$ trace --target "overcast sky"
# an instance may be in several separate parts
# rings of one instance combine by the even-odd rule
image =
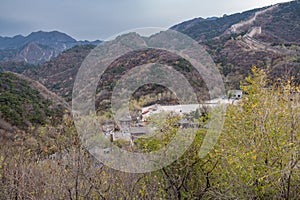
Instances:
[[[57,30],[68,34],[76,39],[87,39],[91,40],[98,39],[104,39],[110,36],[129,29],[145,27],[160,27],[167,28],[178,23],[197,17],[202,17],[221,16],[224,14],[230,14],[264,6],[270,5],[290,0],[1,0],[0,11],[0,36],[11,36],[19,34],[27,35],[31,32],[41,30],[48,31]]]

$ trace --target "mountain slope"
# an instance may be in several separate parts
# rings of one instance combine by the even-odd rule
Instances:
[[[256,9],[252,10],[227,16],[225,14],[223,17],[219,18],[213,18],[213,20],[209,19],[197,18],[184,22],[181,23],[172,27],[171,28],[171,29],[184,33],[188,35],[194,39],[199,41],[203,41],[208,40],[221,35],[222,34],[229,28],[234,24],[235,24],[248,18],[261,9]]]
[[[29,43],[34,42],[44,45],[60,48],[64,49],[64,44],[69,45],[73,43],[76,43],[76,40],[69,36],[63,33],[61,33],[57,31],[48,32],[38,31],[39,32],[34,32],[25,37],[20,35],[11,38],[9,37],[0,38],[0,47],[1,49],[12,48],[19,48]]]
[[[263,16],[257,18],[256,22],[256,26],[261,26],[262,30],[262,34],[257,37],[259,39],[264,42],[273,43],[283,43],[288,44],[286,43],[300,44],[300,29],[299,25],[300,19],[300,0],[282,4],[280,4],[273,10],[267,15]]]
[[[0,72],[13,72],[21,74],[25,71],[31,69],[32,69],[36,67],[35,65],[24,62],[10,61],[6,61],[8,62],[1,62],[0,65]]]
[[[78,70],[82,63],[84,59],[95,46],[93,45],[85,45],[81,46],[76,46],[64,52],[60,55],[43,64],[37,66],[37,67],[26,70],[23,74],[34,79],[40,82],[44,85],[49,89],[57,94],[62,97],[64,97],[69,100],[72,93],[73,84]]]
[[[102,81],[99,83],[97,91],[97,103],[101,103],[102,100],[109,99],[114,86],[121,77],[129,70],[138,65],[157,62],[162,64],[166,64],[173,67],[187,77],[191,82],[200,98],[200,89],[202,92],[201,100],[208,99],[206,88],[201,78],[198,74],[195,69],[191,68],[190,63],[183,59],[166,51],[153,49],[143,49],[145,50],[134,51],[122,56],[113,62],[102,76]],[[68,101],[70,101],[72,96],[73,85],[79,68],[84,59],[95,46],[88,45],[86,46],[78,46],[64,52],[62,54],[48,62],[31,69],[24,72],[24,75],[28,76],[42,83],[50,90],[63,97]],[[148,85],[138,89],[134,95],[137,99],[142,96],[147,95],[161,93],[167,90],[154,85]],[[140,36],[133,34],[134,36],[139,38]],[[124,38],[131,37],[125,35]],[[141,74],[146,73],[141,71]],[[175,99],[169,99],[172,101]]]
[[[264,68],[268,66],[273,70],[273,74],[281,78],[288,75],[299,77],[299,73],[300,65],[299,61],[300,51],[300,0],[279,4],[263,8],[227,16],[211,21],[201,19],[184,22],[171,28],[188,35],[205,46],[224,76],[224,80],[229,88],[238,88],[241,80],[248,75],[251,67],[255,65]]]
[[[300,30],[299,25],[300,15],[300,11],[299,0],[289,2],[252,10],[241,13],[238,13],[230,15],[225,15],[220,18],[213,18],[214,20],[199,18],[194,18],[196,19],[186,21],[176,25],[172,26],[171,29],[181,32],[188,35],[194,39],[200,41],[207,41],[214,38],[218,39],[220,37],[225,35],[227,36],[233,34],[239,34],[247,32],[251,27],[255,27],[260,26],[264,35],[276,36],[273,40],[276,38],[280,41],[277,42],[294,42],[299,43],[300,39],[299,38]]]
[[[272,29],[274,20],[281,24],[286,31],[294,32],[298,33],[299,29],[298,25],[289,26],[292,20],[295,24],[299,24],[299,18],[294,17],[299,15],[299,1],[293,1],[293,2],[276,5],[227,16],[221,18],[205,19],[200,18],[185,22],[173,27],[174,29],[179,30],[197,39],[201,36],[200,42],[207,50],[211,55],[223,76],[227,89],[234,89],[239,88],[240,83],[254,65],[263,68],[270,66],[275,77],[282,77],[283,72],[290,73],[298,78],[300,66],[299,57],[300,49],[294,34],[286,35],[284,39],[279,33],[280,29]],[[68,100],[71,100],[72,89],[76,74],[83,60],[93,48],[93,46],[74,47],[59,56],[44,64],[26,71],[24,74],[39,81],[52,91]],[[123,56],[112,65],[103,76],[106,80],[102,83],[99,93],[109,95],[105,92],[101,93],[101,89],[108,91],[114,86],[114,82],[123,74],[128,70],[137,65],[142,63],[153,62],[170,62],[167,64],[175,66],[191,79],[191,72],[185,71],[189,68],[189,64],[164,52],[152,50],[148,51],[135,52]],[[200,77],[196,77],[194,81],[199,91],[204,91],[202,82]],[[145,93],[140,90],[136,93],[138,96]],[[206,26],[210,27],[210,29],[200,28]],[[145,89],[146,93],[150,91],[144,88],[141,89]],[[170,60],[162,59],[169,57]],[[271,41],[261,39],[266,38]]]
[[[13,37],[0,37],[0,61],[23,61],[32,64],[36,64],[43,63],[60,54],[60,53],[77,45],[92,44],[96,45],[100,43],[100,41],[95,41],[91,42],[87,41],[77,41],[73,38],[64,33],[56,31],[49,32],[37,31],[39,32],[34,32],[29,35],[25,37],[20,35]]]
[[[10,73],[0,73],[0,120],[0,129],[10,132],[14,132],[18,130],[26,130],[32,126],[36,126],[48,124],[54,124],[60,122],[64,111],[69,109],[68,104],[62,99],[44,87],[44,86],[37,82],[18,74]]]

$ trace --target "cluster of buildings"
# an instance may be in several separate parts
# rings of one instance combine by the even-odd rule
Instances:
[[[104,133],[106,137],[110,139],[111,142],[121,139],[127,141],[134,145],[134,140],[138,138],[146,135],[150,133],[156,129],[154,128],[150,129],[147,125],[147,121],[149,117],[155,114],[164,113],[173,113],[173,115],[182,117],[181,120],[178,121],[178,126],[181,128],[186,128],[191,127],[195,128],[199,127],[199,123],[193,122],[193,120],[183,117],[189,115],[190,113],[198,111],[202,109],[216,107],[223,104],[235,104],[243,95],[241,90],[232,90],[228,92],[228,96],[204,102],[201,104],[174,105],[161,105],[157,104],[142,108],[140,115],[136,121],[132,120],[130,116],[121,118],[119,120],[120,129],[116,128],[115,123],[107,124],[102,127]]]

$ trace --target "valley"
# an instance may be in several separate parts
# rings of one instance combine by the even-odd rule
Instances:
[[[213,92],[223,95],[215,96],[206,80],[214,81],[216,77],[202,77],[193,64],[183,57],[162,48],[137,48],[115,59],[103,73],[97,84],[93,82],[95,78],[87,77],[80,83],[86,84],[81,91],[74,90],[78,74],[84,62],[91,65],[87,70],[100,69],[105,62],[89,63],[96,56],[110,55],[112,49],[126,50],[132,42],[139,47],[160,37],[162,43],[167,41],[163,31],[146,38],[134,32],[115,38],[123,44],[119,46],[111,41],[96,41],[79,40],[59,31],[36,31],[26,36],[0,37],[0,199],[186,199],[298,199],[300,195],[300,94],[300,0],[295,0],[219,17],[196,18],[179,23],[169,28],[191,38],[207,52],[216,67],[225,90]],[[115,87],[122,84],[121,80],[126,79],[135,67],[155,64],[177,71],[188,82],[197,102],[189,95],[184,105],[180,100],[180,94],[188,94],[188,89],[180,85],[173,90],[154,81],[153,75],[164,77],[162,72],[153,68],[139,68],[133,79],[125,82],[119,93],[115,94]],[[144,81],[150,82],[135,89],[127,102],[123,102],[132,84]],[[94,97],[88,96],[88,87],[95,84]],[[97,49],[97,45],[109,45],[105,52]],[[113,101],[120,104],[120,112],[113,107]],[[172,77],[170,69],[168,75],[179,83],[181,77]],[[175,45],[186,41],[175,38]],[[208,68],[206,74],[213,74],[213,69]],[[88,109],[92,101],[94,110]]]

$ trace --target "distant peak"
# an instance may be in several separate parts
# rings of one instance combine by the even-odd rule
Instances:
[[[50,32],[40,30],[38,31],[36,31],[29,34],[28,36],[33,35],[40,35],[51,34],[64,35],[68,35],[66,34],[55,30],[53,31],[48,31]]]
[[[20,34],[16,35],[12,38],[23,38],[24,36]]]
[[[218,17],[210,17],[206,18],[206,20],[211,21],[218,19]]]

